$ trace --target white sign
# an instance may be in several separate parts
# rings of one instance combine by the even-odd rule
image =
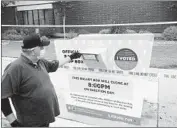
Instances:
[[[142,90],[140,85],[147,81],[143,80],[135,79],[133,79],[129,77],[125,78],[125,77],[118,76],[120,77],[110,77],[108,74],[103,77],[96,75],[95,76],[86,74],[79,74],[79,76],[77,72],[77,74],[71,74],[69,75],[70,89],[70,94],[68,94],[68,99],[66,102],[68,111],[73,113],[96,117],[101,118],[112,120],[121,121],[132,124],[140,124],[141,114],[143,102],[143,98],[141,92],[137,93],[138,90]]]
[[[123,35],[116,35],[117,40],[62,40],[58,40],[58,42],[55,42],[56,53],[59,60],[64,58],[70,55],[71,53],[79,51],[84,55],[79,59],[74,60],[62,67],[57,71],[57,76],[62,79],[57,79],[57,83],[60,83],[60,85],[55,85],[58,90],[59,86],[66,91],[62,93],[64,102],[62,106],[66,107],[68,113],[77,114],[77,118],[80,115],[86,116],[79,120],[81,120],[86,117],[99,118],[114,121],[119,121],[124,122],[130,124],[141,125],[141,116],[143,104],[143,101],[145,97],[145,91],[143,87],[149,85],[153,82],[156,87],[157,85],[157,73],[149,73],[149,69],[152,49],[153,41],[153,35],[149,34],[134,34],[132,35],[127,34]],[[149,77],[152,80],[149,83]],[[138,77],[134,76],[138,74]],[[78,120],[75,117],[72,118]]]

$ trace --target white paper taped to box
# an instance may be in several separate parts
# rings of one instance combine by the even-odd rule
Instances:
[[[84,62],[88,67],[93,68],[99,68],[97,69],[101,68],[105,69],[106,67],[105,63],[107,58],[107,48],[91,48],[89,49],[84,50],[79,52],[82,53],[82,58]]]

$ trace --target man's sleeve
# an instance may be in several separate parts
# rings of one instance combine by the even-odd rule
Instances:
[[[1,93],[2,97],[0,98],[2,99],[10,97],[15,94],[18,94],[19,90],[20,81],[20,77],[21,73],[20,73],[18,68],[14,66],[9,66],[8,69],[6,68],[2,77],[1,86],[1,90],[2,88]]]
[[[59,61],[57,60],[49,61],[44,59],[42,60],[46,68],[47,72],[54,72],[58,69],[59,65]]]

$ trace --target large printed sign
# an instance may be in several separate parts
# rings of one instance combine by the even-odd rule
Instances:
[[[81,39],[75,40],[67,40],[55,42],[56,53],[59,60],[64,58],[68,56],[73,52],[78,51],[84,55],[80,59],[76,59],[60,68],[57,73],[62,79],[58,79],[58,84],[59,82],[62,86],[60,87],[67,91],[63,95],[65,101],[64,105],[66,108],[68,113],[71,113],[84,116],[83,118],[89,117],[124,122],[130,124],[141,125],[141,118],[143,103],[145,97],[145,93],[144,86],[147,86],[153,84],[153,86],[157,87],[157,74],[150,71],[149,70],[153,41],[153,35],[149,34],[134,34],[128,35],[124,34],[122,35],[116,35],[116,39],[112,40],[109,38],[111,40],[85,40]],[[138,74],[138,77],[134,76]]]
[[[67,108],[69,112],[73,112],[73,113],[102,118],[112,120],[122,121],[128,123],[136,124],[140,124],[141,113],[143,100],[141,93],[137,93],[133,90],[140,90],[141,92],[141,89],[137,89],[144,81],[144,79],[141,83],[139,80],[138,86],[135,78],[134,81],[130,78],[128,79],[124,77],[118,76],[120,77],[111,77],[108,75],[102,77],[97,75],[96,76],[85,74],[78,74],[72,74],[69,76],[70,86],[70,90],[71,92],[67,99]]]

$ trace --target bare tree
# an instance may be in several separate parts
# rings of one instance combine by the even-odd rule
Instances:
[[[15,4],[15,1],[1,1],[1,7],[5,7],[9,5],[10,4]]]

